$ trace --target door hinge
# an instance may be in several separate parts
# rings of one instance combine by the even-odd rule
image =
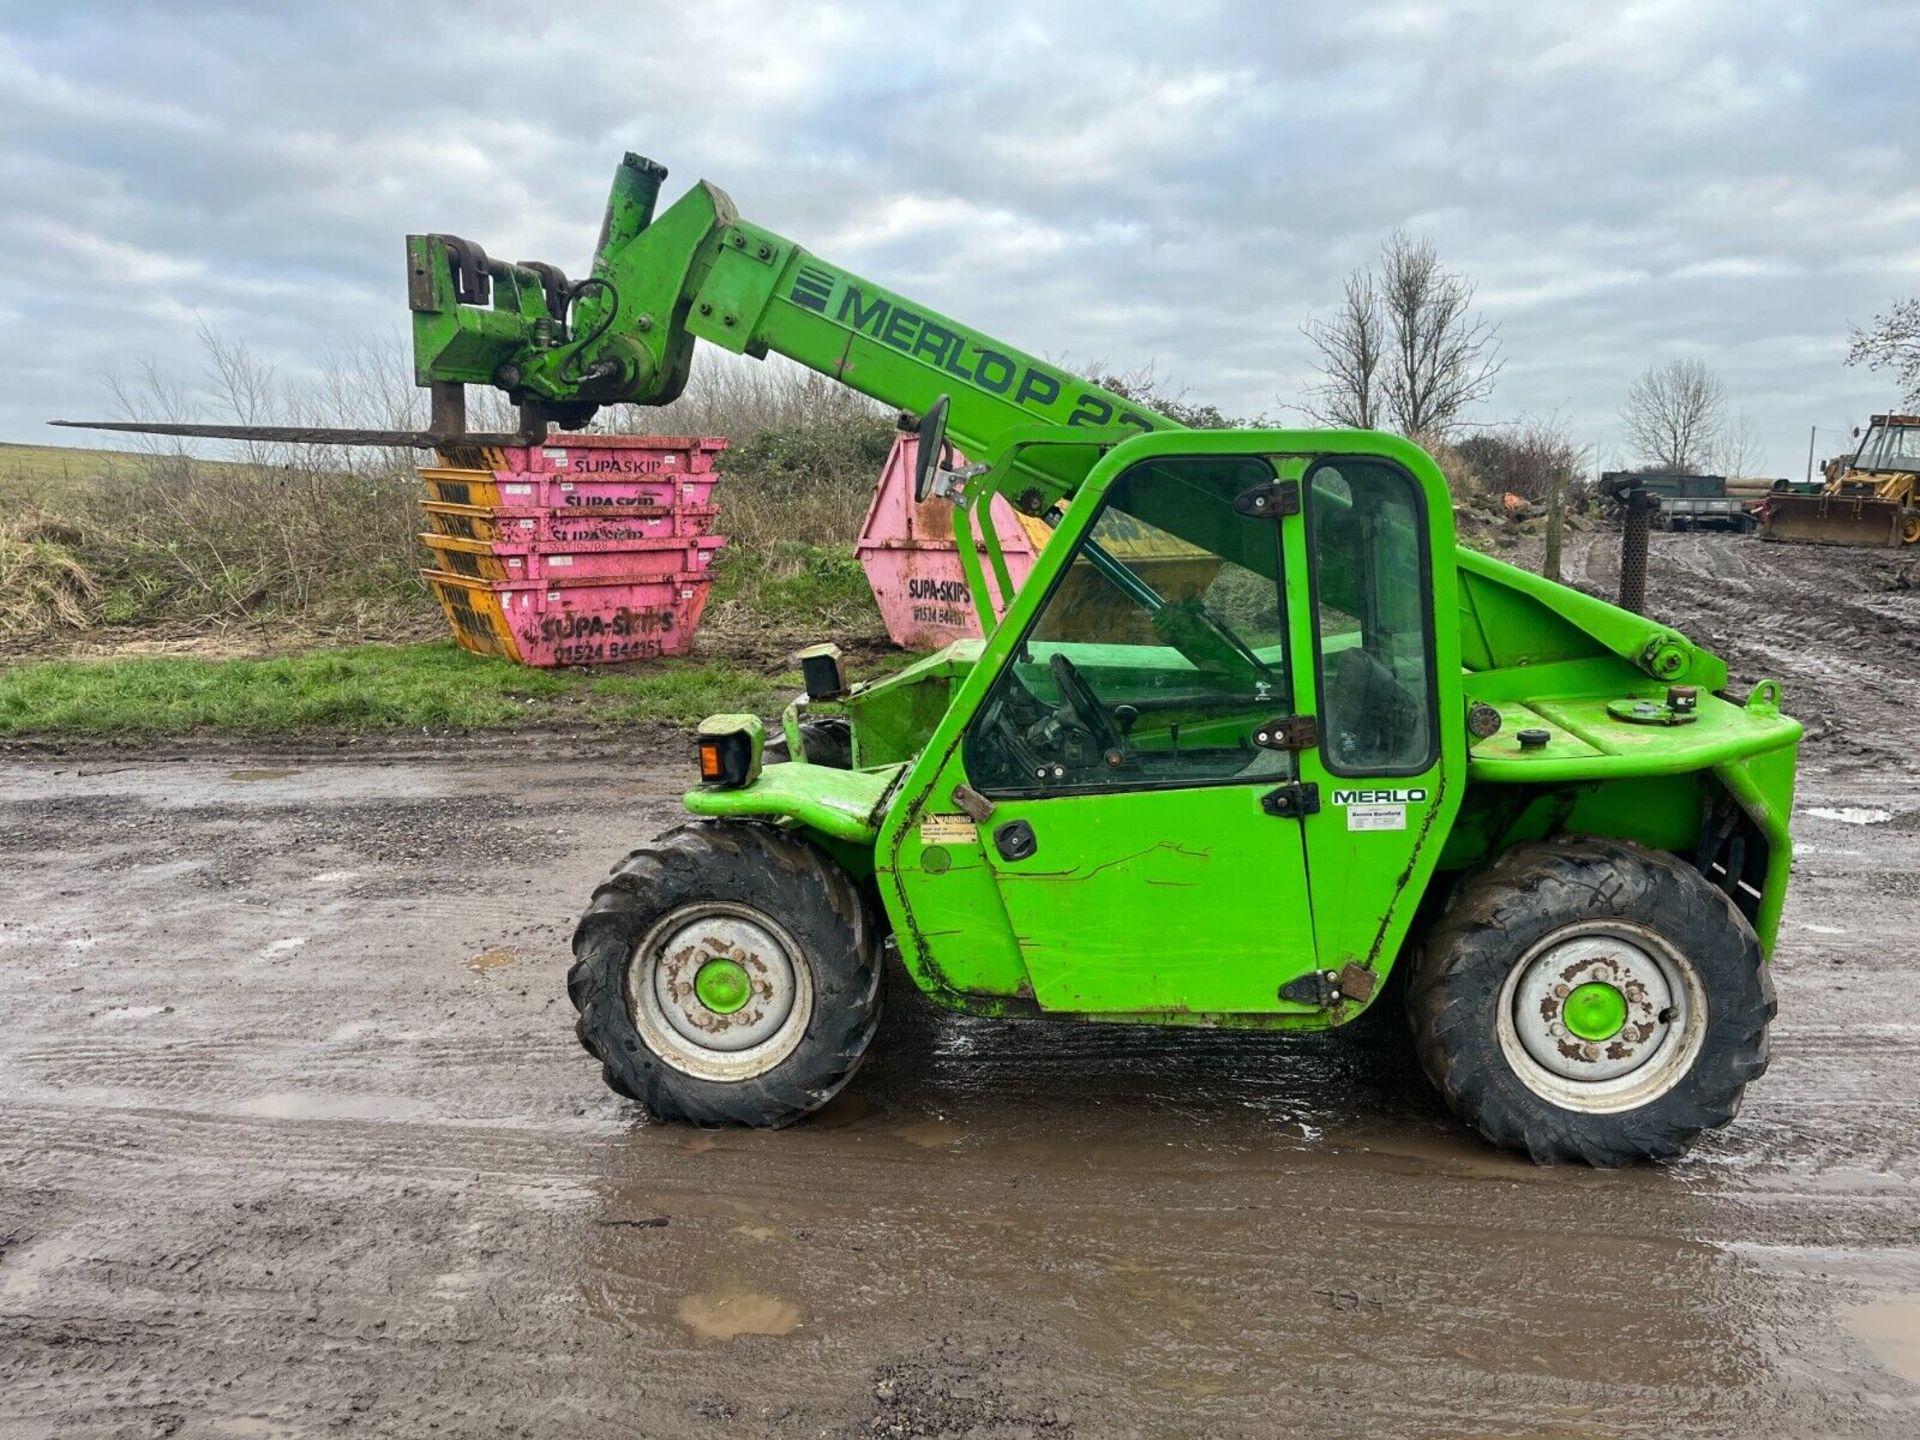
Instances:
[[[1317,719],[1313,714],[1282,716],[1257,728],[1254,735],[1254,743],[1261,748],[1285,751],[1298,751],[1312,748],[1318,744]]]
[[[1256,518],[1277,518],[1300,513],[1301,501],[1299,482],[1292,480],[1278,480],[1244,490],[1234,498],[1235,514]]]
[[[1320,812],[1320,792],[1316,782],[1294,782],[1277,787],[1263,795],[1261,800],[1262,808],[1267,814],[1283,818],[1302,818]]]
[[[1370,999],[1378,983],[1378,976],[1369,968],[1350,962],[1338,970],[1313,970],[1283,984],[1278,991],[1279,998],[1294,1003],[1325,1009],[1349,999],[1362,1002]]]

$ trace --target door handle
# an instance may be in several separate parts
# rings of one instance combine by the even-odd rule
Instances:
[[[1024,820],[1013,820],[996,827],[993,833],[995,847],[1002,859],[1008,861],[1020,861],[1032,857],[1037,851],[1037,838],[1030,824]]]

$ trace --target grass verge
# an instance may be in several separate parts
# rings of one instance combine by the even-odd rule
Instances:
[[[719,710],[748,710],[774,715],[801,686],[798,675],[762,672],[719,661],[662,661],[628,673],[546,672],[462,652],[447,640],[407,645],[360,645],[263,660],[209,660],[186,657],[142,657],[92,662],[56,661],[22,664],[0,673],[0,736],[165,737],[207,732],[241,735],[471,730],[574,723],[690,723]]]

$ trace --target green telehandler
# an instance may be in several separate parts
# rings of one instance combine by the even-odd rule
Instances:
[[[747,356],[782,355],[902,410],[920,431],[918,496],[948,501],[985,640],[960,643],[873,683],[847,684],[831,646],[805,655],[806,688],[770,740],[754,715],[716,715],[700,725],[690,819],[620,861],[578,924],[568,985],[581,1040],[613,1088],[666,1120],[780,1126],[821,1106],[853,1077],[878,1023],[886,951],[934,1001],[974,1015],[1301,1030],[1344,1026],[1402,987],[1421,1063],[1454,1110],[1489,1140],[1551,1163],[1671,1158],[1736,1113],[1745,1085],[1764,1070],[1775,1001],[1768,968],[1790,870],[1788,824],[1800,732],[1770,681],[1733,696],[1724,662],[1668,627],[1456,545],[1448,489],[1431,458],[1406,440],[1368,431],[1191,430],[845,270],[738,216],[726,194],[704,182],[655,215],[664,169],[630,154],[619,168],[589,277],[575,282],[550,265],[503,263],[456,236],[408,238],[417,377],[434,399],[430,430],[359,437],[460,453],[584,425],[605,404],[664,404],[682,391],[696,339]],[[1016,590],[986,514],[996,495],[1052,528],[1028,580]],[[497,386],[521,409],[517,435],[469,434],[463,386]]]

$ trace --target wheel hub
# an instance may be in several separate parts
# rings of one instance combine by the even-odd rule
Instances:
[[[1690,962],[1654,932],[1628,922],[1596,922],[1567,927],[1521,958],[1509,976],[1500,998],[1499,1039],[1514,1074],[1539,1095],[1567,1108],[1602,1113],[1631,1109],[1664,1093],[1687,1069],[1698,1052],[1706,1020],[1705,997]]]
[[[1615,985],[1601,981],[1587,981],[1573,988],[1566,997],[1562,1009],[1562,1018],[1569,1031],[1584,1042],[1598,1042],[1612,1039],[1625,1025],[1629,1010],[1627,999]]]
[[[712,958],[702,964],[694,979],[694,992],[702,1004],[716,1015],[730,1015],[740,1010],[751,1000],[753,992],[752,981],[745,967],[733,958]]]
[[[715,900],[687,906],[663,918],[636,948],[627,980],[629,1011],[650,1047],[673,1067],[701,1078],[736,1081],[764,1073],[791,1053],[806,1031],[814,1005],[811,972],[785,927],[756,908]]]

